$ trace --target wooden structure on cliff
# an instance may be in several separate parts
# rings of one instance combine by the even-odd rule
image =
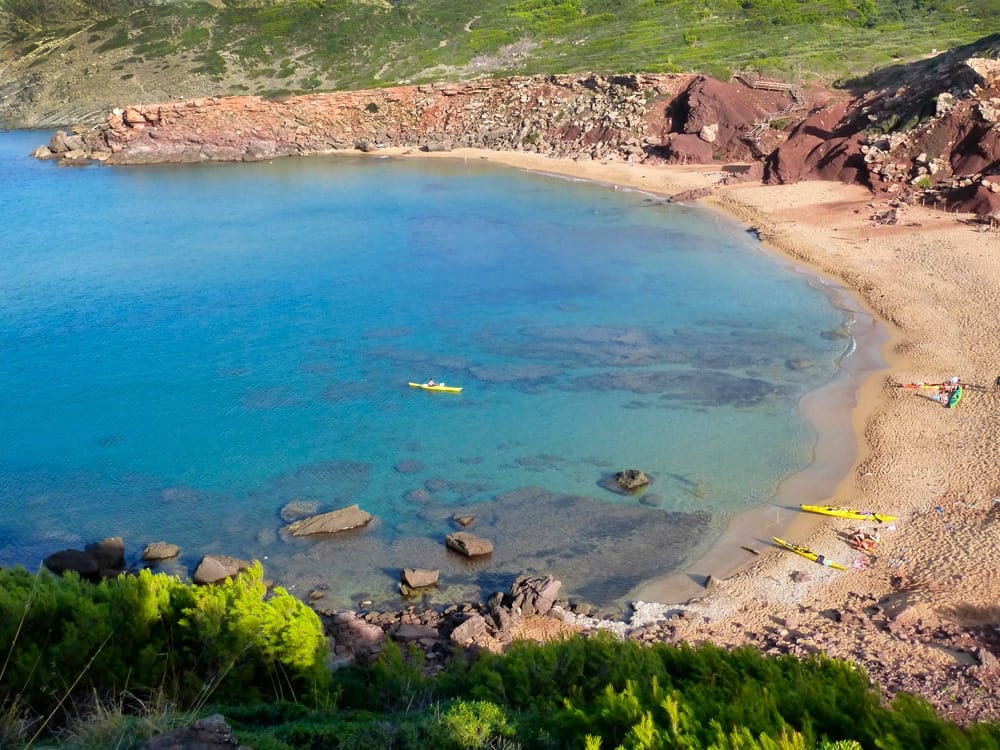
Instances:
[[[773,121],[805,109],[806,105],[805,98],[800,88],[794,84],[778,80],[765,78],[750,70],[738,68],[734,70],[732,76],[749,88],[762,90],[786,92],[790,95],[793,101],[782,109],[769,113],[755,123],[754,127],[745,133],[742,137],[748,144],[757,158],[762,158],[767,155],[761,145],[761,138]]]

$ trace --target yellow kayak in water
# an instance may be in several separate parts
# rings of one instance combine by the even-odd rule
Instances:
[[[442,383],[437,383],[433,385],[426,383],[421,383],[409,382],[408,385],[413,388],[418,388],[431,391],[458,393],[462,391],[461,387],[448,386]]]
[[[786,549],[794,552],[806,558],[825,566],[840,570],[847,570],[847,567],[839,563],[829,560],[823,556],[805,547],[791,543],[782,539],[776,537],[772,537],[773,541],[778,545]]]
[[[800,505],[800,508],[804,511],[845,518],[863,521],[869,521],[886,522],[896,520],[897,516],[881,514],[868,510],[858,510],[843,506],[832,506]]]

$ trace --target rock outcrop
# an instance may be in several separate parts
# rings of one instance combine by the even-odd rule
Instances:
[[[237,576],[240,572],[251,568],[252,562],[228,556],[211,554],[204,556],[194,572],[192,579],[195,583],[202,585],[216,583]]]
[[[439,570],[433,569],[404,568],[401,574],[401,586],[404,590],[404,594],[412,590],[424,588],[437,585],[439,580]]]
[[[252,161],[341,150],[376,151],[385,146],[441,151],[462,147],[536,152],[551,157],[654,164],[691,164],[766,160],[765,181],[778,184],[814,179],[861,183],[888,198],[976,212],[993,225],[1000,225],[1000,137],[1000,34],[911,64],[893,66],[849,83],[854,93],[813,90],[804,94],[798,87],[737,71],[730,83],[691,74],[575,75],[518,77],[297,96],[274,100],[253,96],[184,100],[116,108],[101,126],[58,133],[34,155],[68,162],[105,161],[113,164],[218,161]],[[739,179],[758,179],[750,169]]]
[[[231,729],[221,714],[215,714],[196,721],[190,726],[175,729],[155,736],[142,746],[142,750],[238,750],[243,747],[235,738]]]
[[[125,571],[125,545],[122,537],[112,537],[86,545],[84,550],[69,549],[55,552],[44,560],[44,566],[49,570],[60,575],[71,571],[77,573],[82,579],[95,581],[105,578],[113,578]]]
[[[286,526],[285,530],[293,536],[305,536],[321,534],[333,534],[361,527],[371,523],[372,515],[366,511],[360,509],[359,505],[355,504],[337,510],[312,516],[293,522]]]
[[[172,559],[180,555],[181,551],[180,546],[165,542],[154,542],[147,545],[144,550],[142,556],[143,561],[158,561]]]
[[[637,490],[650,484],[650,479],[643,471],[636,469],[627,469],[614,474],[614,480],[618,487],[629,492]]]
[[[455,532],[446,536],[446,546],[454,551],[467,557],[475,557],[490,554],[493,550],[493,543],[468,532]]]
[[[851,101],[837,103],[808,117],[792,129],[787,140],[769,155],[765,180],[774,183],[789,183],[804,179],[822,179],[855,182],[869,186],[875,193],[905,202],[916,202],[974,212],[986,218],[1000,209],[1000,118],[1000,35],[995,35],[976,43],[907,65],[893,67],[853,82],[860,92]]]
[[[76,572],[82,579],[96,581],[100,579],[100,567],[96,559],[88,553],[81,550],[67,549],[52,553],[44,561],[45,568],[56,574],[61,575],[67,572]]]
[[[700,76],[655,74],[607,76],[584,74],[524,77],[296,96],[274,101],[252,96],[175,101],[114,109],[103,126],[68,134],[60,131],[35,156],[68,160],[93,159],[119,164],[133,163],[265,160],[280,156],[312,154],[344,149],[374,151],[385,145],[438,151],[461,147],[530,151],[552,156],[607,160],[707,162],[750,158],[750,150],[742,135],[754,119],[782,106],[787,94],[752,89],[740,83],[723,83]]]

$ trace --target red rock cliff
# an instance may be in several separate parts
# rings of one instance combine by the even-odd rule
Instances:
[[[117,163],[189,162],[213,160],[248,161],[342,149],[371,150],[381,145],[443,150],[458,147],[532,151],[552,156],[675,162],[710,162],[718,156],[729,160],[751,159],[751,151],[743,136],[756,119],[784,105],[787,94],[722,83],[694,75],[640,75],[616,76],[579,75],[517,78],[298,96],[275,101],[250,96],[179,101],[114,110],[103,128],[74,135],[58,134],[48,146],[36,152],[39,157],[92,158]]]

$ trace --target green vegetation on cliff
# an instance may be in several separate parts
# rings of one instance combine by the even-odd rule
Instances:
[[[235,0],[152,2],[147,0],[0,0],[0,35],[10,59],[27,58],[33,71],[44,76],[48,66],[65,65],[68,52],[86,52],[88,74],[80,85],[98,85],[103,75],[122,83],[141,75],[148,84],[159,79],[173,81],[176,95],[189,93],[192,78],[206,77],[219,93],[276,93],[355,88],[496,74],[595,72],[700,71],[726,77],[734,66],[750,66],[767,73],[803,79],[815,75],[829,78],[865,72],[877,66],[930,53],[973,40],[1000,24],[1000,0],[716,0],[483,0],[473,5],[459,0]]]
[[[598,749],[777,750],[923,750],[998,750],[1000,726],[982,723],[964,729],[942,719],[924,701],[902,694],[886,707],[858,667],[826,658],[767,657],[749,648],[729,652],[713,647],[644,646],[607,637],[577,638],[544,646],[519,642],[506,655],[457,653],[442,673],[426,675],[419,651],[405,652],[389,641],[376,665],[329,671],[326,641],[316,614],[279,588],[267,594],[259,565],[236,580],[212,587],[197,587],[163,575],[122,576],[93,585],[76,578],[0,569],[0,746],[13,749],[34,746],[73,748],[138,748],[151,733],[204,712],[222,710],[240,741],[259,750],[425,748]]]

